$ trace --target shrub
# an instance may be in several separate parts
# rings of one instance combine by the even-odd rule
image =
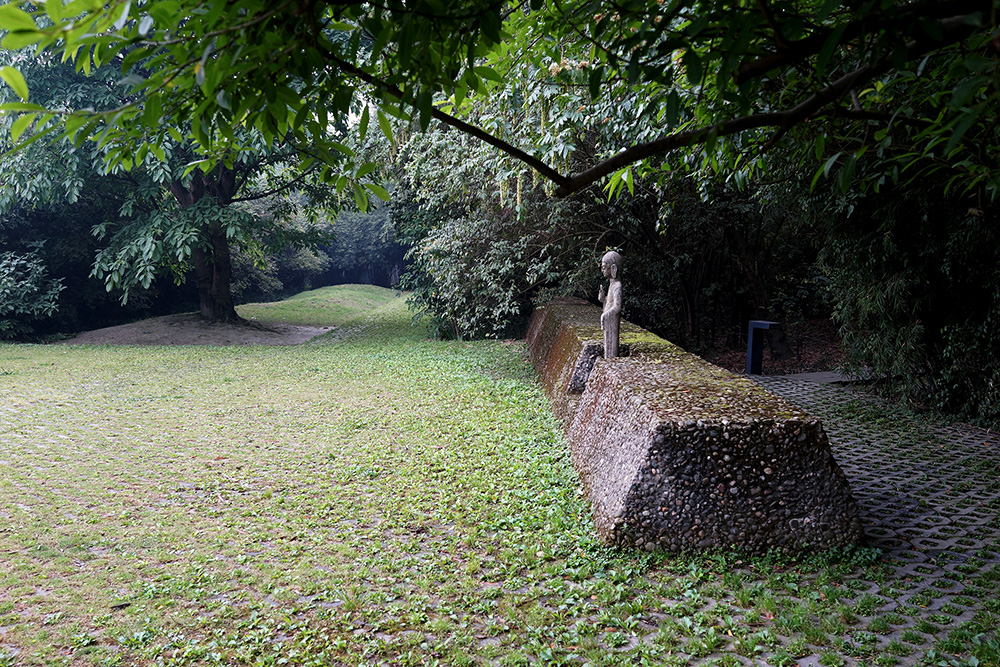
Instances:
[[[36,250],[25,254],[18,254],[11,252],[0,253],[0,339],[16,340],[28,337],[33,333],[32,322],[49,317],[58,310],[58,297],[63,288],[62,281],[49,279],[45,267]]]

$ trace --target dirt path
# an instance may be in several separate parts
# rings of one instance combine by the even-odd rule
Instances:
[[[329,331],[334,327],[299,326],[281,323],[249,323],[245,325],[203,322],[195,312],[152,318],[129,324],[88,331],[60,343],[65,344],[110,345],[211,345],[215,346],[244,345],[297,345]]]

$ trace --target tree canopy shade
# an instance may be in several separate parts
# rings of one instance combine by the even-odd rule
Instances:
[[[0,215],[11,224],[31,225],[32,209],[46,209],[57,218],[75,204],[82,204],[92,217],[88,224],[105,244],[94,257],[92,276],[104,280],[108,290],[119,289],[125,301],[134,289],[149,289],[157,274],[171,274],[179,284],[190,270],[194,275],[202,314],[206,319],[238,320],[231,292],[231,251],[235,248],[258,260],[279,248],[312,246],[329,239],[329,227],[314,217],[329,201],[329,188],[316,186],[315,170],[299,170],[300,153],[287,147],[265,148],[258,132],[235,128],[244,148],[229,163],[182,177],[183,165],[194,156],[192,142],[184,138],[183,126],[171,126],[157,147],[159,154],[133,152],[128,165],[106,161],[106,147],[90,141],[76,147],[65,137],[29,144],[21,151],[0,153]],[[47,53],[33,58],[27,54],[0,51],[0,68],[16,85],[0,88],[0,103],[20,104],[12,99],[30,85],[39,104],[48,108],[85,109],[95,113],[129,104],[129,86],[120,84],[121,72],[113,66],[94,68],[87,77]],[[0,117],[0,150],[7,148],[8,138],[18,133],[17,120]],[[311,208],[310,219],[292,220],[294,212],[303,207]],[[267,198],[268,209],[252,210],[247,203]],[[55,119],[37,119],[45,127],[55,127]],[[284,196],[293,189],[295,198]]]
[[[334,140],[318,140],[333,117],[355,114],[361,136],[375,118],[388,135],[388,115],[418,118],[424,128],[434,118],[487,141],[534,168],[568,194],[615,173],[611,188],[627,186],[629,164],[740,134],[739,153],[750,143],[765,148],[803,127],[820,128],[798,142],[841,167],[842,180],[849,181],[858,152],[885,140],[867,129],[873,122],[887,132],[897,126],[914,130],[917,138],[902,155],[963,161],[953,155],[969,132],[982,129],[994,144],[997,57],[1000,39],[994,36],[996,3],[992,0],[839,1],[783,0],[736,4],[717,0],[634,0],[612,5],[594,0],[531,0],[521,5],[481,0],[428,0],[355,3],[172,0],[157,2],[74,0],[69,3],[12,3],[0,6],[5,48],[56,48],[83,69],[118,62],[135,92],[135,102],[98,114],[70,113],[62,130],[75,139],[96,135],[112,162],[127,167],[148,153],[159,156],[171,127],[186,126],[202,152],[191,164],[208,171],[244,146],[235,128],[253,126],[268,143],[295,146],[363,204],[368,193],[386,194],[368,178],[375,166],[359,163],[350,147]],[[575,173],[566,173],[501,128],[466,120],[470,101],[503,85],[508,71],[527,68],[587,91],[590,105],[612,104],[625,89],[644,92],[649,102],[635,113],[654,121],[662,131],[607,150]],[[16,138],[36,137],[55,110],[34,105],[16,69],[4,69],[0,75],[25,100],[2,108],[20,115],[11,130]],[[844,123],[862,123],[849,134],[865,139],[828,158],[824,153]],[[997,167],[979,160],[970,178],[995,183]],[[366,102],[378,102],[374,114]]]

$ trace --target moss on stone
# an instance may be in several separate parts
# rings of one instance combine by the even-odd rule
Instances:
[[[786,401],[768,392],[749,380],[718,367],[666,340],[624,320],[621,327],[621,345],[629,350],[629,356],[598,362],[614,364],[628,385],[659,418],[665,421],[743,421],[764,418],[795,419],[808,420],[809,416]],[[599,325],[601,309],[584,302],[557,302],[539,308],[533,317],[528,339],[533,361],[560,416],[566,418],[562,404],[581,356],[588,347],[603,345],[603,335]]]

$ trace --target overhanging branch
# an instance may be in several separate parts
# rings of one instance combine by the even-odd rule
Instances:
[[[433,118],[462,132],[477,138],[526,164],[561,187],[565,187],[570,180],[537,158],[480,128],[465,122],[434,107],[430,113]],[[328,55],[342,71],[361,80],[398,99],[403,99],[403,94],[398,87],[388,84],[359,68],[341,60],[328,51]]]
[[[681,148],[704,143],[713,137],[722,137],[762,128],[777,128],[762,149],[768,150],[791,128],[813,117],[825,107],[839,100],[853,89],[892,69],[895,63],[891,54],[875,64],[863,66],[845,75],[806,98],[794,107],[781,111],[755,114],[708,125],[688,131],[671,134],[652,141],[632,146],[576,175],[564,176],[537,158],[473,125],[435,108],[431,112],[432,118],[486,142],[534,169],[557,185],[556,195],[567,196],[632,163]],[[924,5],[922,10],[937,18],[943,16],[949,17],[936,21],[942,32],[939,37],[922,36],[905,45],[907,61],[959,42],[977,30],[976,22],[970,21],[970,12],[991,6],[991,0],[952,0]],[[760,76],[773,68],[786,65],[813,55],[821,48],[830,33],[822,33],[793,43],[778,53],[763,57],[741,66],[741,76]],[[400,100],[405,97],[400,89],[347,62],[328,51],[327,55],[343,72],[375,87],[386,94]],[[860,34],[870,26],[871,16],[850,25],[843,35]],[[880,119],[879,115],[856,111],[850,114],[840,113],[849,117]],[[968,13],[959,15],[953,13],[960,8]]]
[[[654,155],[664,154],[676,149],[703,143],[712,136],[723,137],[754,129],[773,127],[778,129],[762,149],[768,150],[791,128],[819,112],[822,108],[839,99],[849,91],[890,70],[893,66],[893,58],[889,56],[875,65],[858,68],[818,91],[795,106],[784,111],[755,114],[717,123],[686,132],[672,134],[653,141],[633,146],[583,172],[569,178],[567,185],[560,185],[556,192],[557,196],[567,196],[628,165]],[[907,44],[907,61],[929,52],[957,42],[974,32],[976,28],[966,24],[964,15],[940,22],[945,35],[940,39],[922,38]]]
[[[256,193],[246,196],[232,199],[230,203],[253,201],[265,198],[279,193],[290,188],[304,179],[316,169],[311,166],[295,178],[288,181],[279,186],[263,192]]]

